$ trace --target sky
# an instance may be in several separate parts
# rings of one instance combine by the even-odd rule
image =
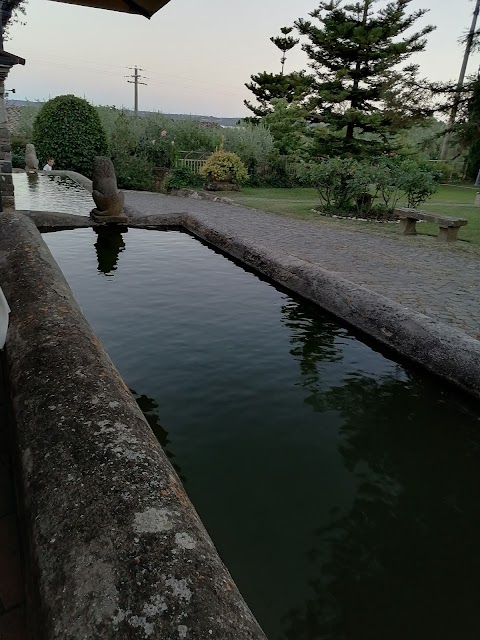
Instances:
[[[42,100],[68,93],[84,97],[92,103],[133,108],[133,87],[125,77],[135,65],[141,68],[147,85],[139,87],[139,108],[143,110],[234,117],[248,115],[242,101],[252,96],[244,86],[252,74],[264,71],[280,72],[279,52],[268,38],[319,6],[315,0],[172,0],[149,21],[143,17],[63,4],[49,0],[29,0],[25,25],[14,25],[5,49],[26,59],[26,67],[14,66],[7,81],[7,89],[15,88],[15,99]],[[458,39],[469,27],[474,6],[472,0],[412,0],[411,9],[428,8],[430,13],[417,24],[432,24],[438,27],[429,37],[426,51],[413,60],[420,65],[422,75],[433,80],[457,79],[463,55]],[[299,46],[287,58],[286,71],[306,68],[307,61]],[[469,71],[476,71],[480,62],[480,56],[472,56]]]

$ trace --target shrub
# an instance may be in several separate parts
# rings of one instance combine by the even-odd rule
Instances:
[[[248,179],[248,173],[245,166],[237,154],[225,151],[222,149],[213,153],[202,167],[200,171],[200,175],[212,181],[225,182],[231,182],[239,185],[245,183]]]
[[[127,189],[145,191],[149,191],[153,189],[153,181],[152,166],[145,158],[132,156],[125,156],[117,159],[114,163],[118,187],[122,189]]]
[[[305,165],[303,180],[304,184],[315,187],[318,191],[322,210],[326,213],[348,216],[353,214],[363,217],[390,217],[401,198],[407,199],[407,207],[416,208],[430,197],[438,188],[433,171],[428,168],[425,163],[412,160],[383,159],[375,163],[360,162],[352,159],[332,158],[315,165]]]
[[[116,118],[110,126],[109,150],[115,169],[119,188],[138,190],[151,190],[153,186],[153,164],[146,155],[138,146],[138,131],[131,116],[123,112],[117,112]]]
[[[358,163],[350,159],[332,158],[318,164],[305,166],[304,184],[309,184],[317,189],[319,195],[322,208],[326,213],[336,213],[340,215],[348,215],[351,213],[353,202],[357,187],[354,181],[355,172],[358,167]]]
[[[410,208],[416,208],[437,191],[438,185],[436,181],[434,172],[418,163],[413,160],[405,160],[394,168],[393,177],[400,190],[404,193],[407,199],[407,206]]]
[[[227,128],[223,130],[223,147],[226,151],[230,151],[236,153],[249,170],[253,171],[257,165],[266,162],[273,150],[273,139],[269,130],[261,123],[254,125],[250,123],[242,122],[240,126]]]
[[[24,138],[19,136],[12,136],[11,143],[12,167],[21,169],[25,169],[25,148],[28,141]]]
[[[85,100],[71,95],[63,95],[48,101],[40,110],[35,120],[33,130],[33,140],[41,165],[51,156],[55,157],[56,168],[77,171],[91,178],[94,156],[107,154],[107,141],[105,133],[95,108]]]
[[[200,187],[202,184],[202,180],[199,175],[196,174],[187,167],[176,167],[169,172],[164,183],[164,187],[167,192],[178,189]]]
[[[14,168],[21,169],[25,169],[25,154],[12,151],[11,157],[12,163],[12,167]]]

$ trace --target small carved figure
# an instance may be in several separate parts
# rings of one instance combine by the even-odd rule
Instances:
[[[35,146],[32,144],[27,144],[25,151],[25,165],[26,171],[30,173],[38,171],[39,166],[39,162],[36,153]]]
[[[92,195],[97,208],[92,211],[92,217],[99,221],[106,221],[110,218],[114,221],[124,221],[127,217],[123,214],[124,200],[124,193],[118,190],[116,177],[114,167],[110,158],[102,156],[97,156],[94,161],[94,165],[92,185]]]

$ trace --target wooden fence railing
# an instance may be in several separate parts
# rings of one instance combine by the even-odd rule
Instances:
[[[207,161],[208,157],[197,158],[187,157],[179,157],[176,162],[176,167],[185,167],[191,170],[193,173],[198,174],[201,168]],[[250,174],[263,177],[270,177],[278,173],[278,167],[273,167],[268,161],[257,165],[255,169]],[[296,177],[301,167],[301,163],[285,159],[284,166],[286,172],[291,178]]]
[[[185,167],[191,170],[193,173],[198,174],[202,166],[206,163],[206,159],[179,158],[177,161],[176,166],[181,167]]]

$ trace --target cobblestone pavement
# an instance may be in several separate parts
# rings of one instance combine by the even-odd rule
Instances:
[[[315,263],[353,282],[364,286],[414,311],[424,314],[462,330],[471,336],[480,339],[480,259],[475,256],[452,251],[449,246],[439,245],[433,237],[430,242],[416,238],[390,238],[366,232],[345,230],[282,217],[256,210],[208,201],[131,191],[125,193],[127,206],[131,213],[151,214],[182,213],[192,214],[203,222],[207,222],[223,234],[241,233],[245,240],[265,247],[278,249],[304,260]]]

